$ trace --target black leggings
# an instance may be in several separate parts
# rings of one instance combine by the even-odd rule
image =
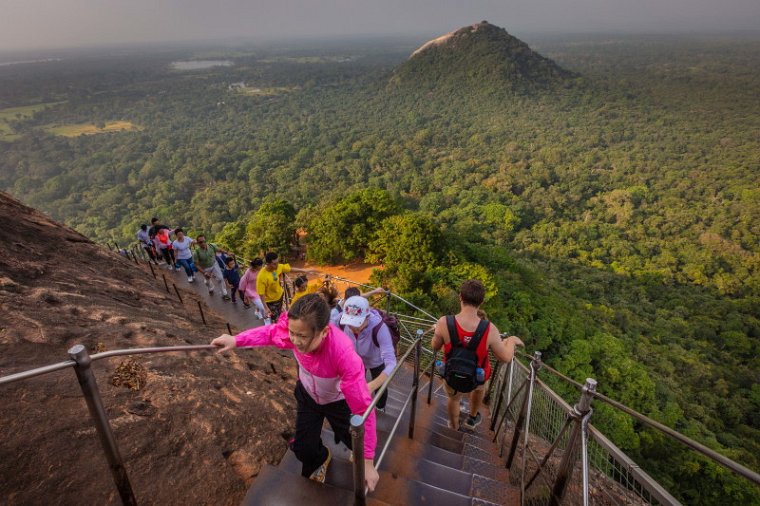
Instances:
[[[291,448],[302,465],[302,476],[308,477],[323,464],[327,457],[327,448],[322,444],[321,435],[324,419],[327,419],[334,432],[336,443],[343,442],[349,449],[353,448],[349,429],[350,425],[351,411],[346,401],[342,400],[322,405],[315,402],[298,380],[294,392],[297,403],[296,428],[295,437],[291,444]]]

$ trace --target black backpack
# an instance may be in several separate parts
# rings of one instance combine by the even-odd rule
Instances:
[[[486,357],[482,364],[478,364],[478,359],[476,351],[482,339],[486,334],[491,323],[487,320],[481,320],[473,336],[466,346],[460,342],[454,316],[448,315],[446,319],[452,348],[446,358],[446,364],[444,374],[444,379],[449,387],[460,393],[466,393],[470,392],[479,386],[476,369],[480,367],[484,369]]]

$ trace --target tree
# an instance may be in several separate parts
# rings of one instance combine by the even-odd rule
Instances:
[[[369,245],[376,237],[382,220],[398,212],[398,205],[386,191],[378,189],[362,189],[351,193],[344,197],[324,205],[311,214],[308,226],[308,258],[317,262],[346,262],[365,257]]]
[[[429,290],[431,286],[429,272],[447,258],[447,249],[440,229],[429,215],[417,212],[409,212],[404,214],[392,216],[383,221],[376,240],[370,245],[371,254],[367,257],[370,261],[383,262],[382,276],[387,279],[391,279],[395,290],[401,292],[410,292],[416,289]]]
[[[295,234],[295,211],[292,205],[284,199],[270,197],[265,200],[256,212],[250,218],[246,227],[245,236],[243,244],[243,253],[250,258],[260,255],[262,252],[273,251],[283,254],[288,253]]]

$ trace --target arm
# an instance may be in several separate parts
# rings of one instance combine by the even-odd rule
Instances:
[[[391,335],[387,325],[379,324],[383,326],[379,330],[377,336],[377,340],[380,347],[381,355],[383,360],[384,366],[382,373],[368,383],[368,387],[371,392],[377,390],[390,375],[397,364],[396,358]]]
[[[381,287],[379,287],[370,291],[361,293],[360,296],[365,297],[363,298],[368,298],[374,295],[388,293],[386,292],[388,291]]]
[[[360,357],[352,350],[343,354],[339,363],[341,364],[339,373],[341,377],[340,388],[353,414],[363,414],[372,400],[364,378],[365,371]],[[364,455],[365,477],[365,484],[370,491],[374,490],[380,476],[374,466],[374,458],[376,443],[376,416],[374,410],[370,414],[365,423]]]
[[[294,347],[288,336],[288,320],[285,313],[275,325],[269,325],[255,328],[244,331],[234,336],[225,334],[212,340],[211,344],[221,348],[218,353],[230,350],[237,347],[250,346],[256,347],[265,346],[273,346],[284,349],[292,349]]]
[[[385,366],[383,372],[375,381],[379,380],[383,376],[389,376],[397,364],[396,356],[390,331],[385,323],[380,325],[382,325],[378,332],[377,337],[378,343],[380,346],[381,355]],[[385,378],[378,382],[378,387],[381,385]],[[370,388],[371,392],[374,388]]]
[[[348,349],[340,358],[338,362],[338,373],[340,377],[340,388],[353,414],[363,415],[372,400],[365,378],[365,370],[361,359],[353,349]],[[374,458],[376,442],[376,421],[374,410],[365,421],[365,435],[364,458],[370,460]]]
[[[495,325],[491,324],[488,337],[488,345],[498,360],[505,362],[510,362],[514,356],[514,351],[516,346],[524,346],[524,343],[516,336],[510,336],[502,340],[499,332]]]
[[[448,332],[446,324],[445,317],[442,317],[435,323],[433,337],[431,342],[431,346],[434,351],[436,351],[442,348],[445,342],[444,336],[448,335]]]

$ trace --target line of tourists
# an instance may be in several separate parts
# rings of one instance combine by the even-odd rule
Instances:
[[[350,420],[352,415],[363,415],[372,401],[372,392],[376,392],[397,364],[392,316],[370,306],[367,297],[384,291],[380,289],[363,294],[352,287],[340,301],[336,288],[329,283],[324,283],[309,293],[308,285],[287,312],[283,312],[275,324],[246,330],[235,336],[224,334],[210,341],[222,352],[245,346],[291,349],[298,364],[298,378],[294,393],[297,406],[295,416],[295,435],[289,446],[302,464],[302,476],[324,483],[332,455],[321,439],[324,419],[330,424],[336,440],[351,449]],[[470,411],[463,425],[468,429],[475,429],[482,420],[479,408],[483,398],[484,385],[490,376],[489,349],[499,361],[511,361],[516,345],[522,345],[522,341],[514,335],[502,340],[497,327],[482,317],[479,309],[485,298],[484,285],[475,279],[462,283],[459,294],[460,310],[457,314],[441,317],[435,325],[431,345],[434,350],[444,349],[444,362],[441,373],[448,399],[449,428],[460,430],[459,395],[470,395]],[[366,487],[372,492],[378,484],[379,476],[374,466],[376,439],[376,416],[383,415],[387,398],[384,394],[366,420],[363,455]],[[269,271],[274,272],[285,263]]]
[[[319,289],[319,285],[313,285],[307,290],[308,281],[305,274],[312,271],[297,268],[280,262],[278,254],[273,252],[266,253],[264,257],[251,260],[245,272],[241,276],[239,263],[234,255],[211,243],[201,234],[193,238],[188,236],[182,228],[172,228],[161,223],[159,219],[154,217],[151,221],[151,228],[142,223],[136,235],[141,247],[145,250],[151,262],[159,266],[159,260],[163,260],[167,269],[184,270],[189,283],[195,282],[196,275],[200,275],[211,296],[219,289],[223,300],[236,303],[238,297],[246,308],[254,307],[259,319],[265,319],[266,323],[277,320],[282,311],[285,293],[281,281],[283,276],[291,272],[303,273],[296,281],[294,300],[306,293],[312,293]]]

